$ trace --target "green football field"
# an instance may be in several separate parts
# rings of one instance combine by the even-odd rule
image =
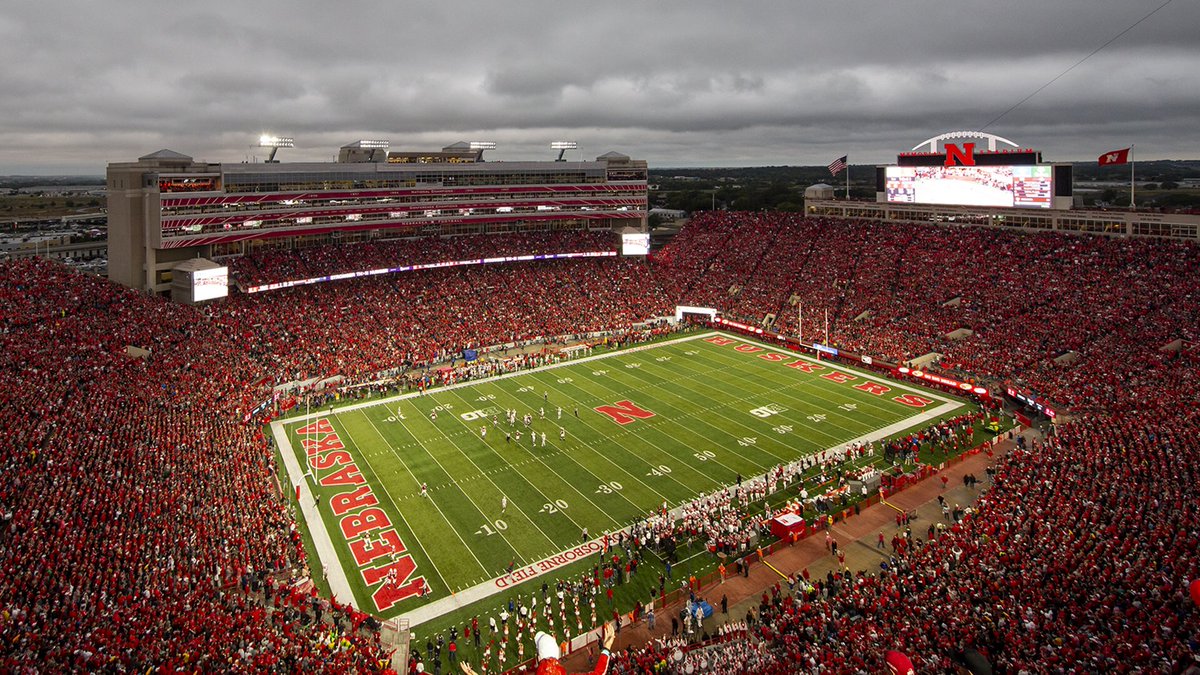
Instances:
[[[311,473],[304,482],[318,495],[320,517],[359,607],[383,617],[449,605],[502,592],[527,576],[547,572],[589,551],[580,545],[627,526],[666,505],[672,507],[789,462],[860,439],[892,436],[967,408],[964,401],[734,336],[705,332],[658,343],[569,360],[555,366],[403,396],[346,406],[282,424],[283,448]],[[509,409],[517,411],[515,426],[506,418]]]

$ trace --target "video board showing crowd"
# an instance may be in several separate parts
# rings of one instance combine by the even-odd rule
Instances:
[[[887,203],[908,203],[1031,208],[1051,208],[1053,199],[1052,165],[1000,166],[949,166],[910,167],[892,166],[886,168],[885,187]]]

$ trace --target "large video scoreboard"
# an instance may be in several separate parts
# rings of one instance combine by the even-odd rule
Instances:
[[[1044,162],[1039,151],[1020,147],[1015,143],[1001,137],[981,132],[959,131],[936,136],[899,155],[895,165],[877,167],[876,182],[877,201],[893,204],[915,204],[1032,209],[1069,209],[1073,191],[1071,165]],[[1009,145],[1012,149],[997,149],[998,144]],[[964,142],[945,142],[951,139],[968,139]],[[986,148],[975,149],[985,142]]]
[[[913,203],[1032,208],[1051,208],[1053,199],[1053,167],[1049,165],[1015,166],[886,166],[885,187],[886,201],[890,203]]]

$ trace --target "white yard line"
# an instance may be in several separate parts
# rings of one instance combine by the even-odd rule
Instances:
[[[481,383],[490,382],[529,374],[533,372],[541,372],[588,362],[621,356],[628,354],[709,337],[721,334],[715,331],[706,332],[645,345],[640,345],[602,354],[572,359],[534,369],[523,369],[489,377],[462,381],[450,385],[440,386],[427,390],[424,395],[432,395],[442,391],[474,386]],[[383,399],[373,400],[338,408],[337,411],[350,411],[380,405],[384,405],[398,401],[423,395],[421,392],[412,392]],[[304,420],[315,417],[319,413],[310,413],[306,415],[297,415],[280,421],[292,422]]]
[[[413,610],[403,615],[410,620],[410,627],[435,619],[444,614],[488,598],[511,590],[534,579],[540,578],[544,573],[537,573],[519,582],[500,587],[496,583],[505,578],[503,576],[492,579],[463,590],[448,598],[444,598]],[[858,442],[869,443],[886,437],[905,429],[936,418],[961,406],[958,402],[948,401],[938,407],[901,420],[848,441],[848,445]],[[553,568],[545,573],[554,573]],[[677,508],[671,515],[677,515]],[[601,537],[592,541],[602,541]],[[549,555],[545,560],[555,557]],[[530,567],[539,567],[537,563]]]
[[[425,548],[416,532],[408,522],[403,510],[382,483],[380,487],[391,503],[395,511],[401,518],[408,530],[413,536],[426,559],[448,590],[452,590],[444,577]],[[486,572],[486,568],[454,527],[431,495],[427,498],[450,528],[457,535],[464,546],[472,555],[482,570]],[[387,440],[369,416],[364,415],[374,431],[384,445],[388,446]],[[418,480],[399,452],[392,452],[401,463],[405,470],[414,480]],[[364,455],[364,462],[376,477],[380,475],[371,465]],[[366,454],[356,442],[355,444],[361,454]],[[349,430],[346,434],[349,438]]]
[[[919,389],[897,380],[889,379],[884,376],[838,362],[814,358],[789,350],[778,348],[767,342],[739,336],[738,339],[760,345],[769,351],[797,358],[834,369],[853,373],[882,383],[887,382],[887,386],[900,389],[920,395],[927,396],[943,402],[951,402],[951,400],[937,393],[930,388]]]
[[[323,413],[312,413],[274,421],[271,426],[292,483],[301,486],[300,508],[312,535],[319,559],[328,569],[328,578],[334,598],[356,606],[353,594],[323,521],[313,505],[313,498],[284,428],[284,424],[315,419]],[[924,389],[920,389],[839,363],[811,358],[793,351],[776,348],[768,343],[737,335],[729,335],[735,339],[763,346],[767,350],[887,382],[889,386],[936,399],[944,403],[940,406],[903,419],[846,442],[838,447],[846,447],[857,442],[869,443],[938,417],[964,405]],[[504,592],[545,574],[537,573],[519,582],[500,587],[496,583],[505,576],[494,578],[413,610],[405,614],[412,627],[436,618],[443,614]],[[613,352],[568,360],[534,369],[525,369],[476,380],[467,380],[431,390],[425,393],[435,393],[575,365],[725,334],[714,330],[665,341],[631,347]],[[356,404],[337,409],[338,413],[389,404],[422,395],[421,391]],[[557,553],[529,566],[535,568],[541,563],[563,553]]]
[[[762,341],[737,334],[728,334],[717,331],[707,331],[702,333],[645,345],[640,345],[602,354],[572,359],[534,369],[525,369],[479,379],[467,380],[427,390],[424,395],[515,377],[535,372],[541,372],[624,355],[715,336],[724,336],[761,346],[770,351],[826,366],[856,373],[882,382],[887,381],[889,386],[922,395],[926,395],[941,401],[949,400],[928,389],[918,389],[896,380],[890,380],[880,375],[842,364],[813,358],[794,351],[782,349]],[[338,408],[337,411],[349,411],[386,404],[422,395],[422,392],[412,392],[387,398],[369,401]],[[305,415],[299,415],[279,420],[283,422],[293,422],[315,418],[320,412],[311,412]]]
[[[500,494],[506,498],[508,493],[492,479],[490,473],[481,468],[462,447],[460,447],[442,427],[435,424],[434,426],[459,454],[460,454],[475,468],[477,475],[488,481]],[[511,502],[517,512],[529,522],[549,543],[551,547],[556,545],[555,540],[546,533],[540,526],[532,516],[531,516],[519,505],[518,500],[514,499]],[[518,558],[522,556],[522,552],[505,536],[503,532],[497,531],[505,542],[513,549],[514,553]],[[426,448],[426,452],[441,466],[441,462],[436,458],[430,450]],[[545,495],[538,490],[530,481],[525,482],[545,498]],[[454,474],[447,472],[453,483],[457,484],[458,481],[454,478]],[[473,498],[468,494],[466,490],[462,491],[472,503],[475,503]],[[466,427],[465,423],[460,419],[457,421],[464,426],[469,432],[471,427]],[[481,511],[486,523],[489,517]],[[568,517],[574,527],[578,528],[578,525]]]
[[[529,454],[533,460],[539,463],[550,473],[554,475],[565,485],[572,489],[601,513],[607,516],[616,525],[620,524],[610,516],[572,483],[548,465],[538,455],[535,450],[528,449],[521,443],[515,444],[520,450]],[[553,501],[542,489],[532,482],[525,481],[549,502]],[[490,444],[485,442],[484,446],[504,462],[503,456]],[[456,392],[454,395],[460,400],[469,405],[469,401]],[[566,517],[578,528],[580,527],[573,519],[568,516]],[[489,478],[488,480],[496,484]]]
[[[652,464],[650,459],[635,452],[618,443],[614,449],[619,451],[626,455],[633,457],[635,461],[643,462],[653,470],[656,465]],[[589,420],[591,416],[587,416],[578,418],[583,425],[598,432],[603,438],[609,435],[605,433],[604,428],[612,429],[603,423],[599,425],[593,424]],[[681,481],[672,474],[668,472],[663,478],[675,483],[690,494],[695,489]],[[541,382],[545,388],[554,390],[556,394],[563,394],[568,398],[574,400],[574,397],[565,394],[559,387]],[[666,496],[650,487],[648,484],[638,479],[638,482],[649,488],[665,501],[669,501]],[[573,384],[569,384],[564,386],[572,387],[584,393],[588,393],[587,389],[581,386]],[[669,453],[662,452],[667,455],[667,459],[673,461],[678,460]],[[586,446],[595,450],[590,444],[583,442]],[[605,388],[611,390],[611,387],[601,384]],[[698,473],[693,469],[693,473]]]

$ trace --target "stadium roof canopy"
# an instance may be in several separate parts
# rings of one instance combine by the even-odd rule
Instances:
[[[139,161],[165,160],[192,161],[192,157],[167,149],[161,149],[157,151],[141,157],[139,157]]]

